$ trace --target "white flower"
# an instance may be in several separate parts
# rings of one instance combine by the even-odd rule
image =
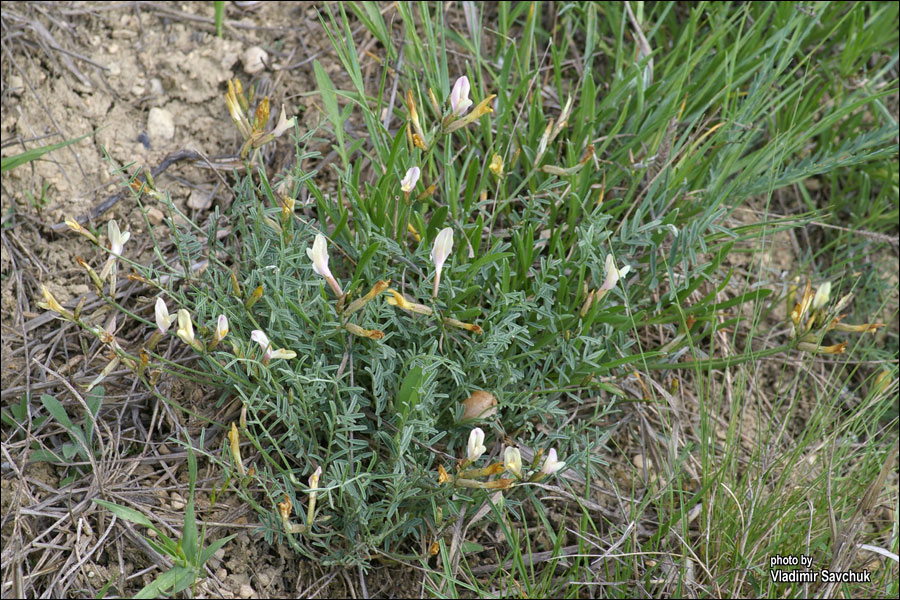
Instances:
[[[522,464],[520,451],[516,448],[512,447],[507,447],[504,454],[504,468],[520,478],[522,477]]]
[[[329,256],[327,250],[327,245],[325,237],[317,233],[312,248],[307,248],[306,251],[313,264],[313,269],[316,273],[325,278],[329,285],[339,298],[343,293],[339,284],[332,274],[328,266]]]
[[[177,314],[178,326],[177,335],[187,344],[193,347],[195,350],[202,351],[203,347],[195,337],[190,313],[185,309],[179,309]]]
[[[431,258],[435,266],[435,279],[433,292],[433,296],[437,295],[442,269],[445,262],[452,250],[453,240],[453,233],[452,228],[448,227],[441,230],[436,237],[431,254]]]
[[[813,310],[817,310],[823,307],[830,299],[830,294],[832,285],[830,281],[827,281],[818,288],[812,301],[812,306]]]
[[[259,344],[262,349],[264,354],[262,360],[263,364],[268,364],[269,361],[274,358],[291,359],[296,357],[296,352],[284,349],[272,350],[270,341],[265,333],[260,330],[253,330],[251,333],[251,339]]]
[[[215,332],[215,339],[217,342],[222,340],[227,334],[229,330],[229,326],[227,318],[225,315],[220,315],[217,320],[217,324]]]
[[[562,469],[567,464],[563,461],[557,461],[557,453],[555,449],[550,449],[546,458],[542,466],[541,471],[544,475],[550,476]]]
[[[606,258],[605,262],[606,272],[606,279],[598,291],[608,291],[615,287],[619,279],[623,277],[632,270],[630,266],[626,266],[621,269],[616,268],[615,259],[610,253]]]
[[[165,302],[162,297],[158,297],[155,306],[155,313],[156,323],[161,334],[165,334],[176,317],[174,315],[170,315]]]
[[[313,270],[318,274],[326,278],[333,277],[328,266],[329,258],[327,250],[327,244],[325,238],[321,234],[317,234],[314,241],[312,248],[307,248],[306,251],[313,264]]]
[[[111,219],[108,224],[108,235],[110,242],[110,251],[115,256],[120,256],[123,250],[123,246],[130,238],[130,232],[121,233],[116,221]]]
[[[486,450],[486,448],[483,443],[485,436],[484,431],[480,428],[476,427],[471,432],[468,440],[467,457],[470,462],[476,461]]]
[[[415,187],[420,177],[420,169],[416,165],[407,170],[405,177],[401,181],[401,190],[405,193],[409,194]]]
[[[452,89],[450,96],[450,100],[452,111],[455,116],[462,116],[468,109],[472,105],[472,101],[468,98],[470,89],[470,85],[467,76],[461,76],[456,81]]]
[[[263,364],[268,363],[272,356],[271,344],[266,334],[260,330],[253,330],[251,333],[251,339],[259,344],[264,353],[263,360]]]
[[[286,119],[286,111],[283,103],[278,123],[271,133],[276,138],[281,136],[295,125],[296,118]]]

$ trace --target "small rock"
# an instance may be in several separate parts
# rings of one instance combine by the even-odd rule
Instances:
[[[231,70],[232,66],[239,60],[238,52],[226,52],[221,55],[219,62],[219,64],[223,70]]]
[[[245,584],[240,586],[239,593],[240,597],[245,598],[252,598],[256,596],[256,593],[250,585]]]
[[[247,49],[243,54],[242,61],[245,72],[251,75],[258,73],[265,69],[265,63],[268,59],[267,53],[261,48],[257,46],[254,46]]]
[[[176,492],[172,492],[170,496],[170,504],[173,510],[183,510],[186,504],[183,498]]]
[[[198,189],[192,190],[192,192],[190,197],[187,202],[188,207],[197,210],[206,210],[212,205],[212,196],[208,190]]]
[[[162,81],[158,78],[152,78],[150,81],[150,90],[153,95],[160,96],[164,95],[164,90]]]
[[[175,128],[174,119],[172,115],[168,110],[156,107],[154,107],[149,110],[147,129],[150,136],[153,141],[164,140],[171,140],[174,138]]]
[[[151,225],[158,225],[164,220],[164,215],[161,210],[155,207],[150,207],[147,211],[147,218]]]
[[[262,570],[257,575],[257,579],[261,586],[265,588],[269,587],[273,580],[273,574],[267,570]]]
[[[16,75],[10,76],[8,81],[9,85],[9,89],[12,95],[16,96],[20,96],[24,91],[25,87],[23,77]]]

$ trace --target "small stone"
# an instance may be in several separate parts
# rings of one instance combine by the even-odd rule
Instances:
[[[253,75],[262,71],[265,69],[265,63],[268,59],[267,53],[261,48],[257,46],[254,46],[247,49],[244,53],[242,59],[243,66],[246,73]]]
[[[265,588],[269,587],[273,580],[273,574],[267,570],[262,570],[257,575],[257,579],[261,586]]]
[[[212,196],[208,190],[196,189],[192,191],[190,198],[187,200],[187,206],[195,210],[206,210],[212,205]]]
[[[256,596],[256,593],[251,586],[247,584],[242,584],[239,589],[239,593],[240,597],[245,598],[252,598]]]
[[[164,215],[161,210],[155,207],[150,207],[147,211],[147,218],[151,225],[158,225],[164,220]]]
[[[23,77],[16,75],[11,75],[8,81],[9,85],[9,89],[12,95],[16,96],[20,96],[24,91],[25,87]]]
[[[154,107],[149,110],[147,129],[151,139],[155,142],[162,140],[171,140],[174,138],[175,128],[174,120],[172,115],[168,110],[158,107]]]
[[[150,90],[153,95],[160,96],[164,95],[164,90],[162,82],[159,78],[152,78],[150,81]]]
[[[176,492],[172,492],[170,498],[170,504],[173,510],[183,510],[186,504],[183,498]]]
[[[638,454],[633,457],[633,463],[636,470],[641,471],[646,467],[647,471],[652,470],[653,466],[652,461],[648,459],[645,459],[643,455]]]

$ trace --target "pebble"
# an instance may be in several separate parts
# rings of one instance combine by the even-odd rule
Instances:
[[[170,140],[174,139],[175,127],[173,115],[168,110],[158,107],[154,107],[149,110],[147,129],[151,139],[155,142],[159,140]]]
[[[240,585],[239,593],[240,597],[245,598],[252,598],[256,596],[256,593],[251,586],[247,584]]]
[[[173,510],[182,510],[186,504],[183,498],[176,492],[172,492],[170,496],[170,504]]]
[[[257,46],[252,46],[245,51],[242,58],[242,61],[245,72],[251,75],[258,73],[265,69],[265,63],[268,59],[267,53],[261,48]]]
[[[9,89],[12,95],[16,96],[20,96],[24,92],[25,86],[24,81],[22,77],[17,75],[13,75],[9,77]]]
[[[212,203],[212,196],[208,190],[196,189],[192,191],[192,192],[187,202],[188,207],[197,210],[204,210],[209,208]]]

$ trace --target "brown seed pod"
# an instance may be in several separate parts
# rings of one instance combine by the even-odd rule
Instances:
[[[475,390],[467,399],[463,401],[464,411],[462,418],[463,421],[478,418],[489,418],[497,413],[497,400],[492,394],[479,390]]]

